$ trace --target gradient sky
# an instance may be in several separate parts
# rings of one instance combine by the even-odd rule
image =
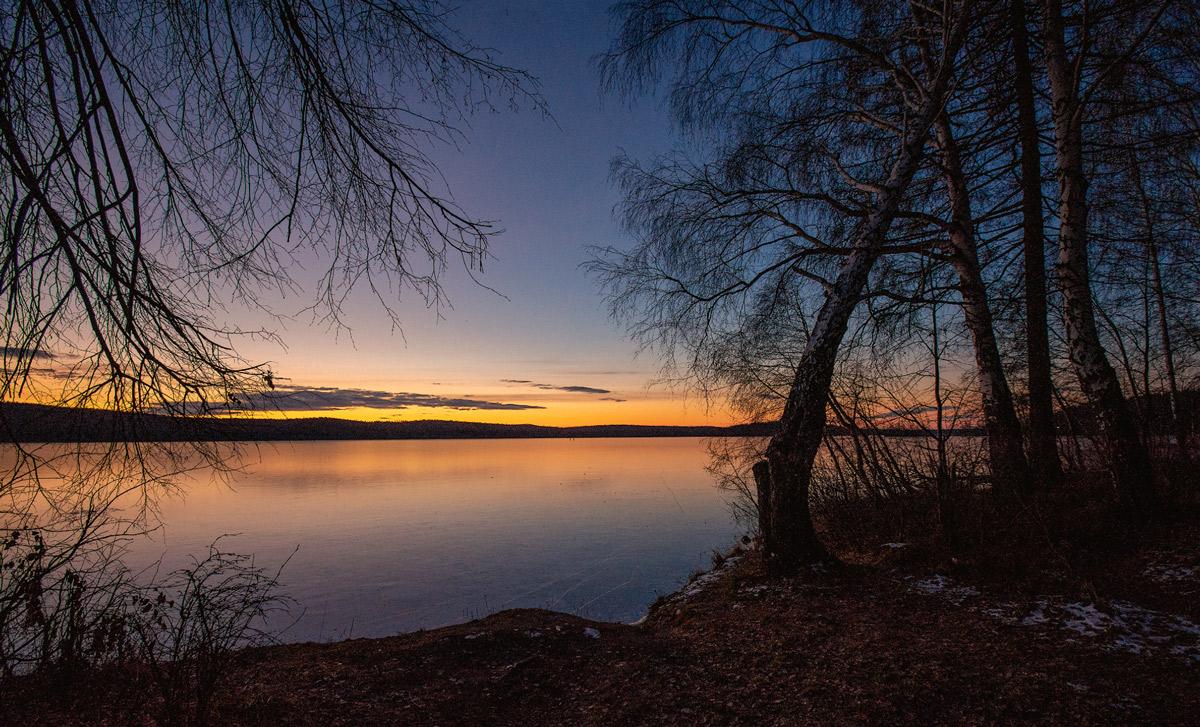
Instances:
[[[622,423],[649,424],[728,424],[726,414],[660,386],[647,388],[657,375],[657,359],[647,352],[635,358],[635,347],[608,316],[597,285],[580,267],[592,245],[626,245],[612,210],[620,197],[608,178],[609,160],[621,149],[641,159],[673,145],[671,122],[661,103],[651,97],[631,104],[613,94],[603,94],[592,57],[606,49],[614,31],[605,0],[467,0],[450,21],[475,43],[496,49],[500,61],[538,77],[553,120],[532,112],[480,114],[470,119],[462,148],[431,150],[458,203],[474,217],[495,221],[506,232],[495,240],[482,281],[504,297],[476,285],[461,270],[453,270],[444,280],[452,307],[441,310],[441,319],[412,295],[398,305],[403,332],[393,332],[377,301],[361,291],[344,308],[351,335],[328,330],[299,315],[278,330],[287,349],[264,343],[241,343],[238,350],[251,361],[270,361],[293,397],[287,407],[292,410],[335,409],[337,416],[390,419],[447,419],[555,425]],[[299,311],[309,300],[302,297],[285,300],[278,312]]]

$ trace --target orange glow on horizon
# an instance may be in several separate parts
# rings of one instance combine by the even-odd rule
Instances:
[[[596,426],[607,425],[676,426],[729,426],[737,423],[730,414],[715,407],[708,411],[700,404],[685,404],[675,400],[650,399],[645,401],[631,401],[618,404],[597,404],[589,402],[565,402],[547,403],[543,409],[502,410],[488,409],[461,409],[437,407],[411,407],[403,409],[381,409],[362,407],[316,410],[272,411],[258,411],[248,416],[276,419],[297,419],[320,418],[389,422],[433,420],[496,424],[522,424],[553,427]]]
[[[423,392],[409,396],[418,400],[429,391],[430,404],[401,404],[393,406],[335,406],[306,408],[303,402],[293,402],[293,408],[271,409],[269,404],[252,411],[228,411],[218,416],[297,420],[321,418],[388,422],[435,420],[460,422],[558,427],[621,425],[654,426],[729,426],[739,423],[727,408],[716,402],[707,405],[701,398],[655,389],[644,388],[644,379],[631,381],[587,381],[611,388],[579,392],[570,390],[576,387],[509,382],[500,386],[494,382],[465,379],[446,384],[409,381],[368,380],[339,385],[329,381],[305,382],[299,389],[370,393],[400,391]],[[70,405],[61,379],[34,376],[33,384],[11,400],[15,402],[55,406]],[[103,403],[97,399],[89,408],[118,408],[111,402]],[[435,406],[438,396],[451,401],[447,406]],[[562,377],[567,384],[577,379]]]

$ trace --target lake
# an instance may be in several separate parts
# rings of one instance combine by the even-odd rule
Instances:
[[[161,501],[162,530],[132,545],[128,560],[135,568],[163,556],[165,568],[179,567],[223,534],[222,550],[254,554],[258,565],[272,568],[290,558],[281,576],[285,592],[297,600],[299,618],[281,636],[286,642],[382,636],[462,622],[508,608],[539,607],[575,613],[592,619],[630,622],[643,616],[654,597],[677,589],[692,571],[709,567],[713,549],[727,550],[741,534],[728,506],[731,494],[718,490],[704,467],[709,459],[703,440],[690,438],[498,440],[344,441],[263,444],[245,455],[246,470],[227,483],[199,481],[184,496]]]

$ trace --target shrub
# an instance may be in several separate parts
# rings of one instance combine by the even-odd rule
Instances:
[[[212,706],[212,698],[227,670],[236,649],[275,641],[265,627],[268,617],[287,610],[291,599],[277,593],[279,570],[272,573],[256,566],[249,556],[221,552],[216,542],[210,545],[207,557],[172,573],[161,583],[133,591],[128,597],[129,636],[160,700],[158,720],[165,725],[206,725]]]

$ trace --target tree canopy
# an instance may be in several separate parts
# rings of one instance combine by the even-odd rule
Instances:
[[[845,2],[760,2],[756,0],[633,0],[617,9],[625,24],[604,64],[610,83],[631,94],[664,85],[685,140],[679,149],[648,160],[616,159],[613,169],[626,197],[620,213],[634,244],[600,250],[592,268],[607,287],[613,311],[644,344],[660,354],[666,374],[754,417],[780,421],[757,477],[759,510],[775,518],[765,549],[792,568],[801,559],[824,558],[806,513],[809,482],[827,423],[868,428],[880,417],[906,421],[937,439],[938,483],[946,472],[943,419],[948,369],[970,394],[953,414],[986,430],[992,490],[1012,512],[1018,500],[1058,479],[1053,413],[1089,403],[1117,499],[1131,510],[1146,510],[1156,499],[1144,416],[1141,431],[1128,397],[1149,397],[1153,377],[1177,393],[1178,358],[1197,361],[1196,346],[1178,347],[1197,311],[1186,297],[1188,223],[1197,113],[1195,3],[965,1],[918,4],[876,0]],[[838,392],[862,386],[899,393],[866,408],[837,401]],[[1055,248],[1053,270],[1046,271],[1046,246]],[[1108,359],[1126,362],[1119,378]],[[1023,373],[1027,387],[1009,383]]]

